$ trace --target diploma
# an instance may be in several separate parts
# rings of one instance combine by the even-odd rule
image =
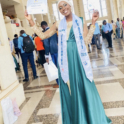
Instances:
[[[28,14],[46,14],[48,11],[47,4],[47,0],[28,0],[27,3],[27,10]]]

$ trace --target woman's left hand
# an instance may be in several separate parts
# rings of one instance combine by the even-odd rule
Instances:
[[[98,11],[94,11],[93,13],[92,20],[92,25],[96,25],[95,24],[99,17],[99,12]]]

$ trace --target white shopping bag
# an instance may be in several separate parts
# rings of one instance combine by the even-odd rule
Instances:
[[[3,112],[3,116],[4,124],[14,124],[15,122],[18,118],[18,117],[14,115],[14,113],[12,101],[9,97],[6,98],[1,101],[1,104]]]
[[[46,63],[44,64],[44,68],[48,78],[49,82],[53,81],[54,80],[58,79],[58,69],[57,68],[51,60],[48,65],[48,63]]]
[[[52,61],[52,58],[50,52],[49,55],[45,55],[46,60],[48,57],[49,61]]]

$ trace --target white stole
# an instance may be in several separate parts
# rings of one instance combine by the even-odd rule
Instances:
[[[87,51],[84,41],[83,36],[83,27],[82,20],[80,18],[73,14],[73,29],[77,45],[78,51],[83,67],[85,71],[86,76],[92,83],[93,79],[93,75],[90,61]],[[61,76],[64,82],[67,83],[69,79],[68,63],[67,58],[67,43],[66,38],[67,24],[65,16],[61,21],[59,25],[59,41],[58,60],[59,66],[60,68]]]

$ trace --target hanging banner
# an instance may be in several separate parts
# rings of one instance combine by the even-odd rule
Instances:
[[[47,4],[47,0],[28,0],[27,3],[27,10],[28,14],[46,14],[48,11]]]

